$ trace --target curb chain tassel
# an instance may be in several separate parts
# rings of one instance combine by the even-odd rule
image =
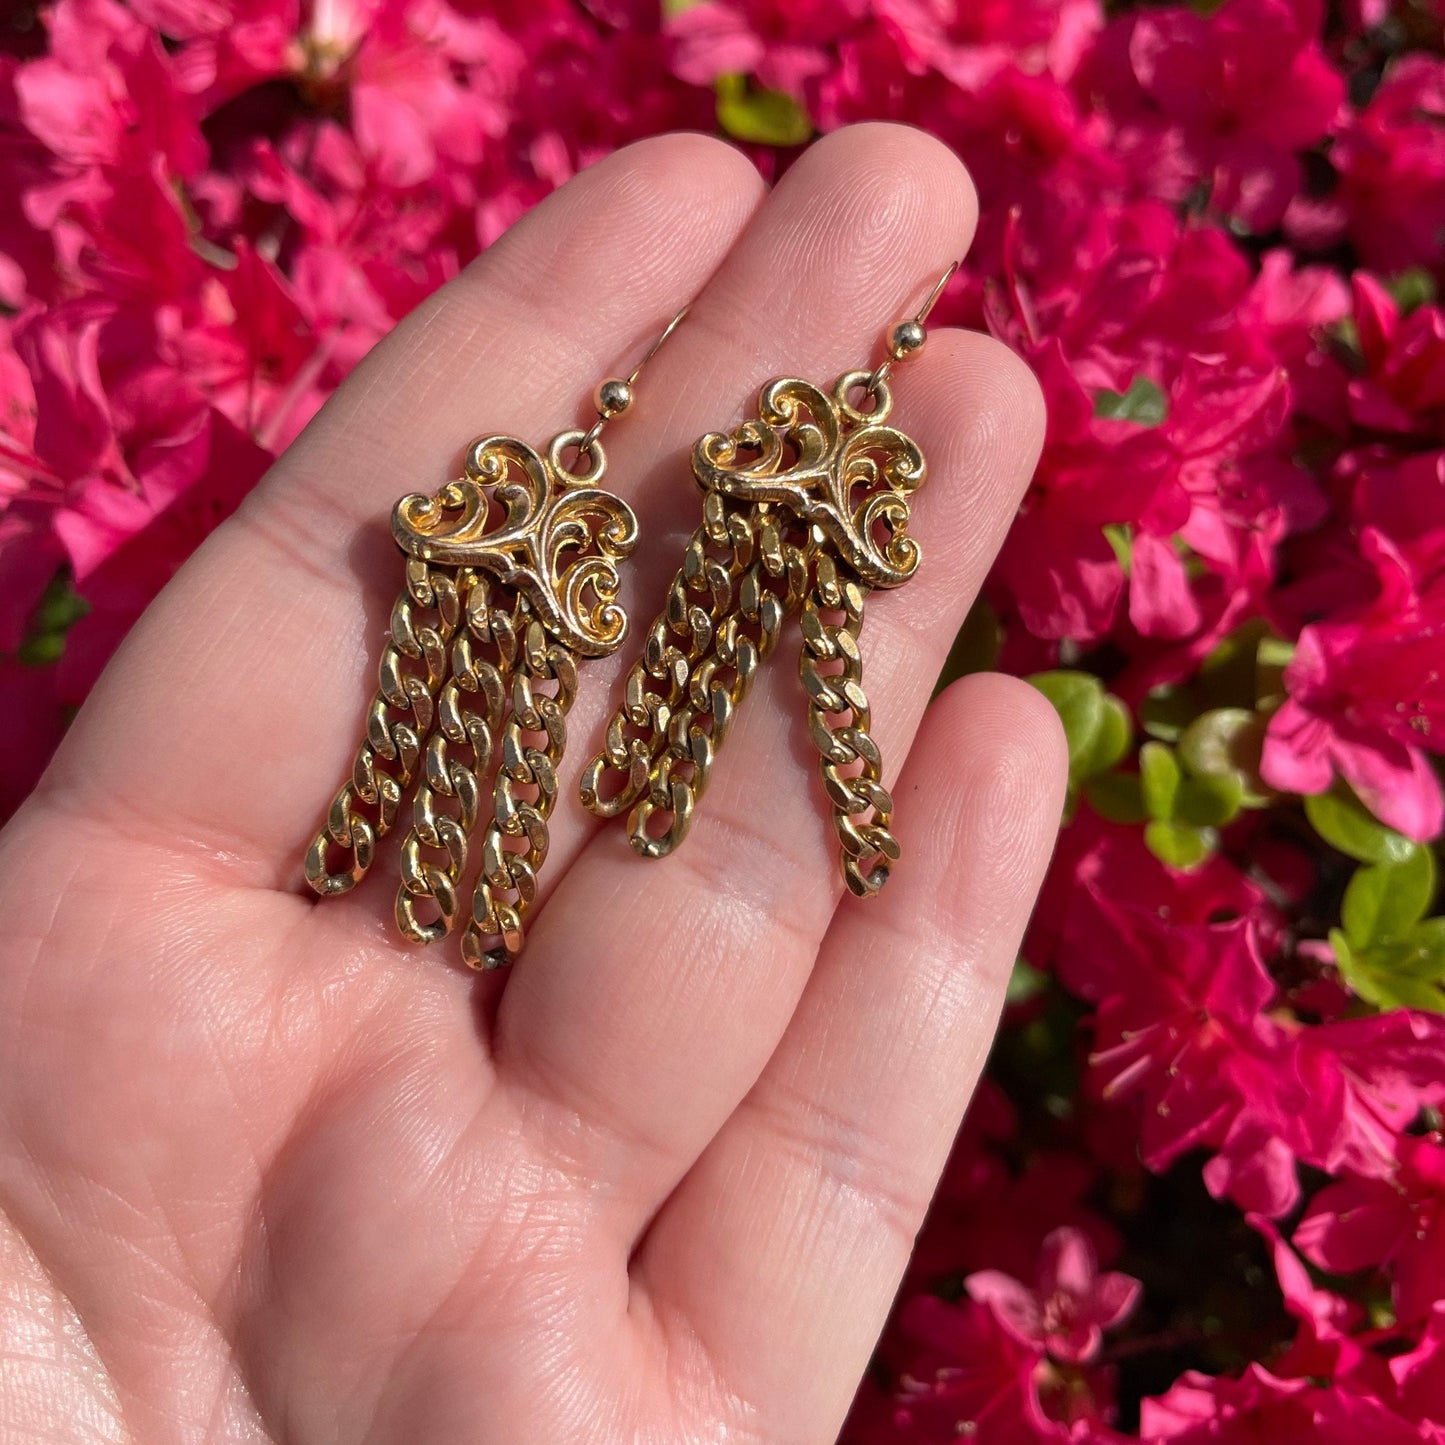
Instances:
[[[628,816],[628,837],[635,851],[647,858],[665,857],[683,841],[738,709],[789,618],[797,615],[803,642],[799,671],[847,888],[861,898],[880,891],[900,853],[862,675],[859,641],[867,593],[900,585],[916,571],[921,552],[908,530],[911,496],[926,479],[925,461],[916,443],[888,423],[893,403],[889,367],[923,345],[923,320],[945,282],[940,282],[917,317],[893,329],[887,360],[875,370],[846,372],[828,393],[800,379],[772,380],[759,393],[758,414],[729,433],[708,433],[694,447],[692,472],[704,496],[704,523],[691,540],[641,658],[628,676],[622,705],[610,721],[603,750],[584,771],[581,800],[598,817]]]

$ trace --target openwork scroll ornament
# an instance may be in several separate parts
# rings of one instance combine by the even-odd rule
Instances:
[[[400,822],[406,825],[395,911],[397,926],[410,941],[429,942],[462,928],[462,955],[474,968],[504,964],[520,953],[545,856],[580,659],[611,653],[627,636],[627,618],[618,603],[619,565],[637,545],[638,523],[629,506],[601,485],[608,466],[599,433],[631,406],[637,371],[630,378],[605,380],[595,393],[598,421],[587,431],[562,432],[541,453],[513,436],[485,436],[469,446],[462,475],[434,493],[406,495],[394,507],[391,532],[406,558],[406,587],[395,605],[362,743],[305,860],[306,880],[322,896],[346,893],[364,879],[374,860],[377,840]],[[402,814],[403,798],[415,786],[410,815]],[[648,354],[649,358],[682,317],[678,316]]]
[[[953,271],[951,267],[916,317],[893,328],[886,361],[874,371],[846,372],[828,392],[800,379],[774,379],[759,394],[757,414],[730,432],[708,433],[695,445],[691,466],[704,496],[703,521],[693,536],[608,727],[603,750],[583,772],[582,802],[601,818],[626,814],[629,839],[640,856],[660,859],[682,844],[737,712],[762,662],[775,649],[786,620],[797,616],[803,641],[800,669],[809,727],[839,844],[843,878],[853,894],[866,897],[880,890],[901,853],[891,828],[893,802],[882,781],[883,763],[872,729],[858,642],[868,593],[903,584],[919,566],[920,549],[909,531],[911,497],[925,481],[926,465],[918,445],[889,422],[894,402],[887,378],[892,365],[923,347],[925,318]]]

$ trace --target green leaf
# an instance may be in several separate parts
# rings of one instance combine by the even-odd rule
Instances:
[[[1132,422],[1145,427],[1157,427],[1166,419],[1168,412],[1168,400],[1165,394],[1153,381],[1141,374],[1132,380],[1127,391],[1122,393],[1107,389],[1096,392],[1094,414],[1098,418]]]
[[[1255,807],[1264,806],[1273,795],[1260,777],[1259,772],[1266,726],[1265,720],[1252,710],[1226,707],[1213,709],[1201,715],[1184,730],[1177,743],[1180,761],[1191,774],[1201,777],[1234,777],[1241,785],[1241,805]]]
[[[1140,709],[1140,718],[1144,731],[1150,736],[1165,742],[1176,742],[1198,711],[1197,705],[1185,688],[1167,687],[1151,692],[1144,700]]]
[[[1342,905],[1342,921],[1346,937],[1354,948],[1363,949],[1373,944],[1400,938],[1420,922],[1433,902],[1436,890],[1436,869],[1432,851],[1420,846],[1402,862],[1394,865],[1368,865],[1357,870],[1346,889]]]
[[[725,134],[742,141],[765,145],[787,147],[805,144],[814,134],[814,124],[797,100],[783,92],[750,85],[746,77],[734,74],[718,76],[716,84],[718,122]]]
[[[1105,696],[1101,682],[1090,674],[1076,671],[1057,670],[1033,675],[1028,679],[1054,706],[1063,724],[1068,744],[1071,780],[1080,777],[1079,767],[1091,757],[1099,733],[1105,725]]]
[[[1079,760],[1078,775],[1081,780],[1092,778],[1106,772],[1120,762],[1129,751],[1133,735],[1132,719],[1127,708],[1118,698],[1105,694],[1100,719],[1091,744]]]
[[[1151,741],[1143,745],[1139,754],[1140,773],[1143,801],[1149,817],[1162,822],[1167,822],[1174,818],[1175,806],[1181,780],[1181,771],[1173,753],[1166,744]]]
[[[1131,527],[1127,524],[1108,523],[1103,525],[1102,530],[1106,539],[1109,543],[1124,574],[1127,576],[1131,573],[1133,544]]]
[[[1306,815],[1319,836],[1338,850],[1360,862],[1376,864],[1395,864],[1403,862],[1419,845],[1376,820],[1353,794],[1338,786],[1334,791],[1305,797],[1304,804]]]
[[[1011,1005],[1026,1003],[1043,993],[1048,985],[1048,974],[1032,966],[1023,957],[1018,957],[1011,972],[1006,992],[1006,1002]]]
[[[1416,924],[1405,937],[1363,950],[1355,949],[1339,930],[1330,931],[1330,940],[1342,977],[1360,998],[1380,1009],[1404,1007],[1445,1013],[1445,931],[1445,919],[1435,918]]]
[[[1129,773],[1107,772],[1087,781],[1084,790],[1085,796],[1093,810],[1107,820],[1117,823],[1135,825],[1145,822],[1148,817],[1143,801],[1139,775]]]
[[[73,590],[67,569],[61,569],[48,583],[30,620],[29,629],[16,654],[20,662],[29,665],[44,665],[56,661],[63,654],[66,635],[72,626],[90,611],[90,605]]]
[[[1210,831],[1182,823],[1156,820],[1148,823],[1145,829],[1144,840],[1151,853],[1167,865],[1180,870],[1192,869],[1209,857],[1213,850],[1214,838]]]
[[[1225,774],[1216,776],[1186,776],[1180,784],[1175,802],[1174,815],[1178,820],[1203,828],[1221,827],[1232,821],[1239,813],[1245,794],[1244,784],[1238,774]]]
[[[1385,283],[1387,291],[1395,302],[1402,316],[1422,306],[1433,303],[1438,292],[1432,274],[1423,267],[1413,267],[1400,272]]]

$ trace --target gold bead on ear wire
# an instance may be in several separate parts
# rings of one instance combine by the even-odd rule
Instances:
[[[703,522],[691,538],[660,615],[648,631],[642,655],[626,677],[622,704],[609,723],[603,752],[586,767],[580,788],[585,807],[601,818],[628,814],[628,839],[642,857],[663,858],[683,841],[735,715],[762,661],[775,649],[785,620],[797,613],[803,641],[800,669],[810,731],[839,844],[843,876],[851,893],[864,898],[881,889],[900,853],[862,677],[858,640],[868,592],[900,585],[917,569],[921,551],[908,532],[911,495],[925,480],[925,461],[916,443],[887,422],[893,409],[890,369],[924,347],[928,315],[957,268],[956,262],[937,282],[916,314],[892,327],[881,365],[843,374],[828,393],[799,378],[771,380],[760,392],[758,414],[728,433],[708,433],[693,448],[692,472],[704,495]]]
[[[590,429],[562,431],[540,453],[513,436],[487,435],[469,445],[462,476],[433,493],[404,496],[392,511],[392,533],[405,558],[406,585],[395,604],[363,741],[305,861],[306,880],[323,897],[347,892],[364,878],[374,859],[376,840],[396,824],[405,792],[417,782],[395,907],[397,927],[412,942],[431,942],[463,925],[462,956],[478,969],[511,962],[524,945],[524,918],[535,899],[566,736],[566,715],[576,693],[578,660],[612,653],[626,637],[627,617],[617,602],[619,565],[637,545],[638,521],[626,503],[601,486],[608,464],[600,439],[608,423],[630,410],[639,373],[683,318],[679,312],[629,377],[604,379],[593,396],[597,417]],[[482,827],[479,877],[464,903],[473,834]],[[495,764],[487,818],[484,795]]]

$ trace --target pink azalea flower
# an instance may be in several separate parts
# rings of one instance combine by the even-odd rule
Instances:
[[[1288,250],[1276,249],[1265,254],[1250,292],[1240,308],[1239,321],[1285,369],[1289,377],[1293,410],[1316,423],[1335,425],[1345,406],[1345,379],[1326,349],[1331,329],[1349,313],[1351,302],[1350,290],[1336,272],[1323,266],[1297,266]]]
[[[827,47],[856,26],[866,9],[861,0],[807,0],[801,4],[780,0],[707,0],[681,9],[668,23],[674,43],[673,69],[680,78],[694,84],[709,84],[720,74],[731,72],[752,75],[763,85],[801,96],[807,83],[832,65]]]
[[[1151,166],[1145,173],[1154,192],[1179,200],[1200,183],[1208,188],[1210,209],[1262,232],[1277,225],[1302,181],[1295,153],[1325,138],[1344,100],[1343,80],[1330,66],[1320,46],[1321,7],[1316,0],[1231,0],[1206,17],[1181,7],[1168,7],[1121,19],[1086,80],[1100,88],[1120,127],[1119,148]]]
[[[1441,666],[1442,628],[1445,624],[1445,535],[1438,537],[1433,556],[1414,564],[1382,534],[1367,530],[1361,539],[1362,554],[1375,570],[1379,590],[1370,603],[1304,628],[1284,680],[1289,699],[1270,721],[1263,757],[1263,776],[1273,787],[1308,795],[1328,790],[1336,775],[1343,777],[1382,821],[1417,840],[1437,837],[1445,823],[1440,784],[1426,756],[1445,749],[1445,670]]]
[[[1285,1212],[1299,1195],[1292,1151],[1284,1141],[1292,1137],[1292,1116],[1305,1106],[1305,1095],[1290,1065],[1287,1034],[1264,1014],[1277,990],[1258,953],[1255,933],[1246,921],[1215,925],[1172,925],[1151,914],[1096,897],[1101,940],[1113,936],[1113,964],[1099,959],[1087,974],[1070,958],[1059,969],[1066,983],[1074,979],[1099,997],[1089,1086],[1105,1100],[1140,1098],[1140,1155],[1149,1169],[1162,1170],[1190,1148],[1205,1147],[1220,1151],[1205,1176],[1212,1189],[1271,1216]]]
[[[1438,271],[1445,261],[1445,60],[1436,54],[1412,53],[1395,59],[1371,100],[1343,130],[1330,158],[1340,175],[1339,203],[1349,235],[1365,264],[1387,275],[1415,265]]]
[[[993,573],[993,581],[1035,636],[1093,639],[1107,633],[1124,592],[1124,575],[1103,528],[1106,524],[1132,522],[1146,513],[1164,493],[1172,479],[1170,451],[1156,433],[1127,423],[1097,421],[1092,401],[1074,377],[1057,343],[1048,343],[1034,360],[1049,403],[1049,423],[1043,456]]]
[[[1212,1378],[1194,1371],[1186,1372],[1164,1397],[1144,1401],[1140,1436],[1151,1442],[1182,1442],[1187,1445],[1357,1445],[1421,1445],[1420,1428],[1400,1417],[1377,1399],[1328,1386],[1314,1386],[1305,1379],[1282,1380],[1257,1364],[1250,1364],[1240,1378]]]
[[[985,1270],[969,1275],[965,1283],[971,1298],[993,1310],[1003,1328],[1020,1341],[1067,1365],[1087,1364],[1097,1359],[1106,1331],[1124,1322],[1137,1306],[1142,1288],[1138,1280],[1119,1272],[1099,1272],[1097,1256],[1086,1234],[1067,1226],[1053,1231],[1042,1243],[1035,1286],[1031,1288],[999,1270]]]
[[[1356,1303],[1314,1285],[1305,1266],[1270,1220],[1251,1214],[1248,1222],[1268,1241],[1287,1310],[1300,1322],[1300,1331],[1286,1351],[1272,1362],[1272,1372],[1281,1378],[1311,1378],[1346,1385],[1352,1392],[1386,1398],[1393,1394],[1389,1368],[1384,1359],[1370,1348],[1367,1336],[1356,1337],[1366,1324],[1366,1311]]]
[[[1309,1097],[1309,1107],[1294,1116],[1292,1133],[1300,1158],[1327,1173],[1388,1177],[1395,1169],[1397,1139],[1425,1109],[1445,1107],[1445,1016],[1395,1009],[1382,1015],[1342,1019],[1308,1026],[1292,1025],[1293,1067]]]
[[[1433,1303],[1427,1324],[1416,1348],[1391,1360],[1389,1365],[1398,1393],[1398,1407],[1406,1417],[1424,1423],[1439,1420],[1445,1395],[1445,1299]]]
[[[1103,21],[1098,9],[1090,0],[983,0],[966,4],[953,0],[876,0],[876,11],[886,27],[898,36],[905,60],[918,69],[931,68],[966,90],[973,90],[1008,65],[1030,71],[1046,68],[1061,79],[1067,79]]]
[[[918,1296],[905,1305],[899,1320],[900,1343],[908,1350],[908,1365],[895,1394],[891,1422],[893,1439],[911,1445],[943,1445],[966,1435],[996,1445],[1036,1445],[1039,1440],[1067,1440],[1068,1433],[1047,1419],[1038,1400],[1034,1381],[1043,1356],[1003,1327],[994,1311],[968,1300],[954,1306],[932,1296]]]
[[[1373,1268],[1388,1270],[1393,1278],[1396,1313],[1404,1324],[1426,1320],[1437,1300],[1445,1299],[1445,1150],[1439,1135],[1419,1138],[1403,1137],[1397,1142],[1397,1165],[1390,1178],[1347,1178],[1326,1186],[1313,1200],[1293,1234],[1295,1245],[1314,1263],[1337,1274]]]
[[[1354,322],[1365,373],[1348,384],[1349,415],[1363,430],[1413,437],[1434,438],[1445,434],[1445,312],[1434,306],[1420,306],[1404,318],[1384,288],[1364,273],[1354,274]]]

